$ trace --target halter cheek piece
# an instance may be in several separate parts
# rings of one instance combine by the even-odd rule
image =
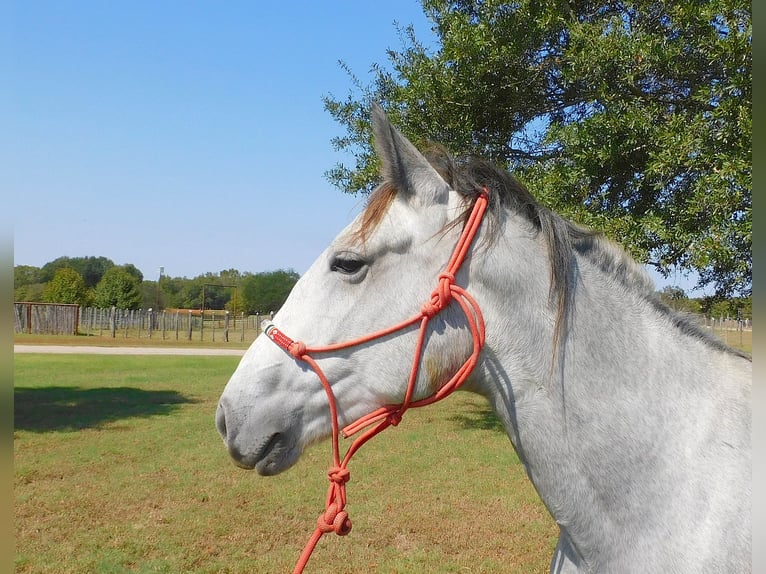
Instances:
[[[317,375],[328,397],[332,430],[333,467],[327,472],[330,483],[325,503],[325,510],[318,518],[317,527],[305,547],[292,573],[302,572],[321,536],[332,531],[341,536],[348,534],[352,526],[346,510],[346,483],[349,479],[348,463],[356,451],[370,439],[390,426],[397,426],[407,408],[421,407],[443,399],[464,383],[476,365],[485,341],[485,327],[482,313],[476,300],[455,282],[455,278],[481,225],[489,201],[486,188],[477,197],[466,224],[444,272],[439,275],[437,287],[418,313],[409,319],[385,329],[349,341],[323,346],[310,347],[302,342],[293,340],[269,321],[264,321],[261,328],[271,340],[297,360],[307,363]],[[401,404],[384,406],[360,418],[339,431],[336,400],[329,382],[312,355],[324,354],[364,344],[405,329],[420,322],[418,339],[404,400]],[[472,334],[473,346],[471,354],[448,382],[432,395],[413,402],[412,397],[417,379],[429,320],[440,313],[453,301],[457,302],[464,313]],[[342,461],[340,457],[339,436],[346,438],[374,424],[352,442]]]

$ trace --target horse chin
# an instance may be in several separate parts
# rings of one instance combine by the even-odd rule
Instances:
[[[260,476],[274,476],[286,470],[295,464],[300,456],[300,451],[295,444],[288,440],[284,434],[278,433],[271,437],[267,443],[260,451],[253,467]]]
[[[244,453],[235,443],[228,443],[229,453],[233,463],[238,467],[245,470],[255,470],[260,476],[273,476],[286,470],[296,463],[301,453],[294,441],[290,440],[289,435],[281,433],[274,433],[264,440],[254,449],[245,449]]]

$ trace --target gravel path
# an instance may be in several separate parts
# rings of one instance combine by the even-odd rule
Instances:
[[[116,355],[181,355],[242,356],[247,351],[244,349],[198,348],[144,347],[117,347],[83,346],[43,345],[32,345],[14,344],[14,353],[46,353],[69,354],[93,354]]]

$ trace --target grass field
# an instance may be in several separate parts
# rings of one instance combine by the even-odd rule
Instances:
[[[235,357],[98,356],[25,354],[14,356],[15,414],[14,440],[16,573],[244,573],[289,572],[323,509],[330,444],[315,445],[290,471],[268,480],[233,467],[213,425],[217,399],[239,360]],[[355,529],[348,537],[324,536],[307,569],[307,573],[408,572],[546,572],[555,543],[556,528],[530,484],[506,436],[482,399],[460,392],[441,404],[408,413],[401,425],[382,434],[361,450],[352,463],[348,508]]]

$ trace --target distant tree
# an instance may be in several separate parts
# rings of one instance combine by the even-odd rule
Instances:
[[[45,285],[42,296],[43,301],[54,303],[63,303],[83,305],[87,305],[89,301],[89,293],[82,277],[75,269],[64,267],[57,270],[51,280]]]
[[[245,311],[249,313],[262,313],[277,312],[284,302],[300,276],[293,270],[277,270],[277,271],[257,273],[246,277],[242,280],[241,303]]]
[[[43,295],[46,284],[42,283],[33,283],[22,285],[14,289],[14,301],[21,302],[43,302]]]
[[[162,308],[184,308],[181,293],[184,283],[188,280],[185,278],[163,276],[160,285]]]
[[[133,273],[121,266],[115,266],[106,271],[95,289],[93,298],[95,307],[110,307],[114,306],[121,309],[137,309],[141,307],[142,301],[141,293],[139,288],[140,283]]]
[[[719,319],[738,319],[752,319],[752,296],[740,298],[723,299],[714,296],[704,298],[700,301],[703,314],[707,316]]]
[[[220,271],[219,276],[222,283],[227,284],[238,284],[242,277],[242,273],[238,270],[233,268],[229,269]]]
[[[185,279],[178,294],[179,305],[181,308],[196,309],[200,309],[202,306],[202,292],[205,279],[204,277],[197,277],[193,279]]]
[[[37,267],[26,265],[16,265],[14,268],[14,289],[27,285],[44,283],[43,276],[41,269]]]
[[[157,281],[141,281],[139,284],[139,291],[141,295],[141,300],[142,302],[140,306],[145,309],[152,308],[156,310],[159,310],[165,307],[162,300],[161,293],[158,292]]]
[[[203,285],[204,293],[204,303],[205,309],[211,309],[220,310],[225,309],[227,304],[231,297],[231,289],[222,286],[220,278],[215,278],[215,281],[208,278]]]
[[[690,299],[682,288],[675,286],[665,286],[659,293],[660,299],[673,309],[690,313],[699,313],[701,309],[700,303],[696,300]]]
[[[73,257],[63,256],[45,264],[42,268],[42,281],[49,281],[58,269],[68,267],[76,270],[82,277],[87,288],[93,288],[97,285],[106,271],[115,266],[114,262],[110,259],[103,257],[88,256],[86,257]]]
[[[39,302],[43,300],[43,293],[45,286],[42,278],[43,276],[40,268],[26,265],[16,265],[14,268],[14,301]]]
[[[660,292],[660,297],[666,302],[682,300],[687,299],[687,296],[685,292],[682,288],[675,286],[665,286]]]
[[[142,272],[134,265],[130,263],[127,263],[120,266],[127,272],[136,278],[140,283],[144,278]]]

